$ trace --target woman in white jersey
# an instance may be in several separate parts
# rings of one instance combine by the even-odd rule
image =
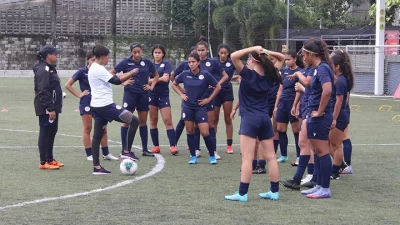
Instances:
[[[112,84],[118,85],[136,75],[139,69],[135,69],[126,73],[117,75],[113,75],[107,71],[105,67],[108,63],[110,50],[103,46],[95,46],[93,49],[93,53],[96,59],[89,69],[88,74],[89,82],[91,89],[92,98],[90,104],[94,117],[94,131],[92,141],[92,150],[94,170],[92,174],[97,175],[107,174],[112,173],[100,166],[99,159],[99,151],[100,143],[108,122],[116,121],[124,123],[130,124],[127,137],[127,147],[121,155],[121,158],[129,158],[134,160],[138,159],[131,150],[133,142],[139,123],[138,118],[131,113],[120,106],[116,105],[113,100]]]

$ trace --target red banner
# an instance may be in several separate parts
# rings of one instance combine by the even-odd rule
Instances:
[[[386,30],[385,33],[385,45],[399,45],[400,31],[398,30]],[[399,53],[399,48],[397,47],[389,47],[385,48],[385,54],[388,55],[398,55]]]

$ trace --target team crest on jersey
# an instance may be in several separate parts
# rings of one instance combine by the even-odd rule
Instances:
[[[205,66],[206,65],[208,67],[212,66],[211,65],[211,63],[210,62],[206,62]]]
[[[90,106],[89,108],[88,106],[83,109],[87,112],[91,111],[90,110]]]
[[[316,76],[317,74],[317,70],[314,70],[314,72],[313,76]]]
[[[229,63],[228,61],[226,64],[226,67],[230,67],[231,65],[230,61]]]
[[[145,66],[145,62],[143,61],[141,61],[140,65],[143,66]]]
[[[47,66],[45,66],[45,69],[48,73],[49,71],[49,67]]]
[[[204,75],[199,75],[199,79],[202,80],[204,79]]]
[[[125,108],[129,105],[125,102],[123,104],[124,109]]]
[[[116,109],[120,110],[121,108],[122,110],[122,107],[118,105],[116,105]],[[124,104],[125,104],[125,103],[124,102]]]
[[[160,67],[163,68],[165,67],[165,64],[161,64]]]

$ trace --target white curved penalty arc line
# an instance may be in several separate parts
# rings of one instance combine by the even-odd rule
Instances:
[[[63,200],[73,198],[90,195],[93,194],[118,188],[132,184],[141,180],[152,176],[158,173],[163,170],[165,163],[165,162],[164,158],[160,155],[155,155],[157,162],[154,168],[149,172],[144,175],[132,179],[117,183],[117,184],[110,186],[89,191],[66,195],[56,197],[52,197],[35,200],[10,205],[2,206],[1,205],[0,210],[4,210],[13,208],[17,208],[29,205],[36,204],[53,201]]]

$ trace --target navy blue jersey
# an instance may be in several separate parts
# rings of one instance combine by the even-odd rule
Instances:
[[[159,64],[156,64],[154,63],[155,68],[161,78],[164,74],[168,74],[168,76],[170,76],[172,71],[172,67],[171,63],[167,60],[161,60],[163,61]],[[158,95],[168,95],[169,93],[169,82],[158,82],[155,86],[155,87],[151,93]],[[150,73],[150,78],[154,78],[154,73]]]
[[[303,108],[306,108],[308,105],[309,91],[309,87],[305,87],[304,93],[302,95],[301,100],[301,104]],[[314,68],[313,67],[309,67],[302,70],[303,75],[307,78],[309,76],[313,76],[314,70]]]
[[[188,96],[188,101],[183,102],[184,106],[191,108],[207,107],[205,106],[199,106],[199,100],[205,99],[205,93],[207,92],[209,85],[215,87],[218,83],[216,79],[210,74],[206,71],[200,70],[198,74],[194,74],[189,70],[184,70],[180,75],[176,77],[175,82],[179,84],[179,83],[183,83],[186,91],[186,95]]]
[[[280,100],[288,101],[293,102],[295,98],[296,93],[295,88],[295,84],[300,80],[297,78],[290,80],[288,78],[288,76],[293,74],[298,71],[299,71],[299,68],[298,68],[294,70],[290,70],[289,68],[286,68],[281,71],[282,77],[282,83],[283,87],[282,92],[280,98]]]
[[[347,110],[348,106],[347,102],[348,88],[348,83],[346,77],[343,75],[339,75],[335,84],[335,86],[336,96],[334,97],[342,95],[343,96],[343,100],[341,108],[341,110]]]
[[[174,71],[176,77],[177,76],[183,72],[185,70],[190,70],[190,68],[187,61],[183,61],[183,63],[182,61]]]
[[[308,103],[309,111],[316,111],[318,110],[321,99],[322,91],[322,86],[324,83],[331,82],[332,88],[332,94],[334,91],[334,74],[329,65],[325,62],[321,62],[319,66],[314,70],[312,81],[309,90],[309,99]],[[326,107],[324,112],[327,113],[332,113],[333,109],[332,101],[332,97],[331,97]]]
[[[230,58],[229,58],[224,62],[223,63],[219,60],[221,59],[217,57],[215,59],[227,74],[228,76],[228,80],[221,84],[221,88],[228,88],[231,83],[230,82],[234,74],[235,69],[236,69],[233,64]]]
[[[208,58],[200,62],[200,69],[206,71],[212,75],[217,81],[220,81],[222,77],[222,72],[223,74],[224,70],[220,65],[217,60],[210,58]]]
[[[144,89],[144,84],[148,84],[149,78],[149,74],[153,74],[156,71],[154,65],[150,60],[146,59],[141,59],[141,60],[137,62],[132,59],[132,57],[123,60],[117,65],[114,68],[117,73],[121,72],[126,73],[136,68],[139,68],[139,72],[133,77],[134,82],[135,81],[132,85],[128,85],[124,87],[125,92],[126,91],[131,91],[135,93],[142,93],[146,92]]]
[[[275,107],[275,103],[276,101],[277,95],[280,85],[280,83],[276,81],[275,80],[272,84],[272,85],[268,94],[268,98],[267,103],[268,103],[268,107],[273,108]]]
[[[79,69],[78,70],[72,77],[73,80],[78,81],[79,81],[80,90],[83,92],[83,91],[88,90],[89,92],[89,94],[80,98],[80,103],[87,103],[87,105],[90,105],[91,95],[90,91],[91,91],[88,78],[88,71],[89,71],[88,67],[84,67]]]
[[[268,94],[273,86],[273,81],[269,80],[264,76],[259,75],[256,71],[248,69],[248,67],[244,66],[243,70],[239,73],[242,78],[239,88],[239,99],[240,103],[239,108],[241,116],[268,116],[268,106],[267,102],[268,98]]]

